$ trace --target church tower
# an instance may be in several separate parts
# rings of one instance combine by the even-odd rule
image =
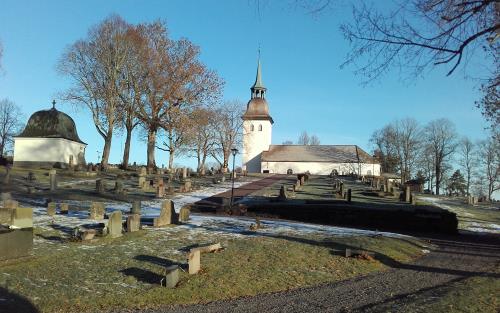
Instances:
[[[243,153],[242,155],[243,169],[250,173],[261,173],[261,153],[269,149],[271,144],[273,120],[269,113],[269,108],[265,96],[267,91],[262,82],[260,57],[259,57],[257,69],[256,79],[254,84],[251,88],[251,98],[247,105],[246,113],[242,116],[243,122]]]

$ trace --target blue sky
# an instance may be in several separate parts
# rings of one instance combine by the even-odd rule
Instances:
[[[285,140],[296,140],[303,129],[318,136],[323,144],[356,144],[370,152],[369,138],[373,131],[398,118],[413,117],[422,123],[444,116],[454,122],[460,134],[469,136],[473,140],[486,138],[485,123],[473,102],[479,98],[476,81],[466,80],[460,72],[450,78],[445,76],[446,68],[436,70],[410,84],[401,82],[396,71],[390,73],[381,80],[367,87],[360,86],[361,78],[353,75],[353,68],[339,69],[349,48],[339,31],[339,23],[349,18],[350,10],[342,6],[315,16],[308,15],[304,10],[290,5],[293,1],[264,1],[260,13],[252,0],[227,1],[11,1],[0,0],[0,39],[5,47],[0,76],[0,99],[7,98],[19,105],[25,114],[24,121],[36,110],[51,108],[51,100],[68,87],[67,79],[57,74],[55,67],[66,46],[86,36],[88,29],[114,12],[132,24],[161,19],[167,23],[171,36],[175,38],[186,37],[201,47],[203,61],[226,81],[223,99],[238,99],[247,103],[250,96],[250,88],[255,78],[257,51],[261,45],[264,83],[268,89],[267,97],[275,124],[273,128],[273,144],[280,144]],[[57,108],[74,117],[80,137],[88,144],[86,159],[90,162],[96,162],[97,150],[102,151],[103,142],[95,130],[88,113],[84,109],[76,110],[69,104],[58,103]],[[131,162],[146,162],[146,145],[136,137],[132,145]],[[110,161],[117,164],[121,160],[124,137],[115,136]],[[167,152],[157,151],[157,164],[168,163]],[[178,164],[195,165],[195,159],[177,159]]]

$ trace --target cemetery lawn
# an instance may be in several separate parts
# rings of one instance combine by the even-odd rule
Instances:
[[[293,233],[266,234],[257,232],[235,233],[214,230],[208,232],[193,225],[194,228],[173,226],[159,229],[149,228],[114,239],[102,238],[89,243],[73,242],[59,230],[35,227],[34,256],[19,262],[0,265],[0,286],[27,298],[42,312],[85,312],[106,311],[118,308],[157,308],[165,305],[199,303],[291,289],[342,280],[376,271],[386,270],[391,262],[408,262],[422,255],[426,244],[411,237],[394,238],[390,237],[353,235],[341,236],[308,233],[300,235]],[[201,255],[202,271],[195,276],[182,272],[177,289],[167,289],[159,285],[164,268],[169,265],[178,264],[185,269],[185,252],[189,247],[220,242],[225,249],[220,252]],[[376,251],[377,262],[343,257],[346,247]]]

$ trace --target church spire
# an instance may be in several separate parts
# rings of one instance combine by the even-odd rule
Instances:
[[[256,79],[254,84],[251,88],[252,96],[252,98],[264,98],[264,97],[266,90],[262,81],[261,69],[260,54],[260,50],[259,48],[259,53],[257,70]]]

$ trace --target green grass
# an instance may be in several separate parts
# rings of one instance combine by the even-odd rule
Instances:
[[[27,261],[0,267],[0,285],[28,298],[43,312],[79,312],[118,307],[125,308],[157,307],[162,305],[195,303],[253,295],[260,293],[284,290],[342,280],[375,271],[387,269],[386,260],[406,262],[421,254],[421,247],[418,241],[378,237],[322,237],[315,235],[300,237],[282,235],[275,237],[241,237],[195,232],[185,229],[169,228],[162,230],[145,230],[115,239],[101,239],[91,243],[58,241],[59,231],[36,229],[35,256]],[[185,252],[178,252],[181,248],[195,244],[206,244],[220,241],[225,248],[222,252],[202,255],[202,272],[197,275],[181,274],[181,282],[175,290],[160,287],[158,283],[165,265],[176,262],[185,263]],[[376,257],[384,262],[367,261],[342,257],[346,246],[371,250],[382,253]],[[40,235],[51,239],[41,239]]]

